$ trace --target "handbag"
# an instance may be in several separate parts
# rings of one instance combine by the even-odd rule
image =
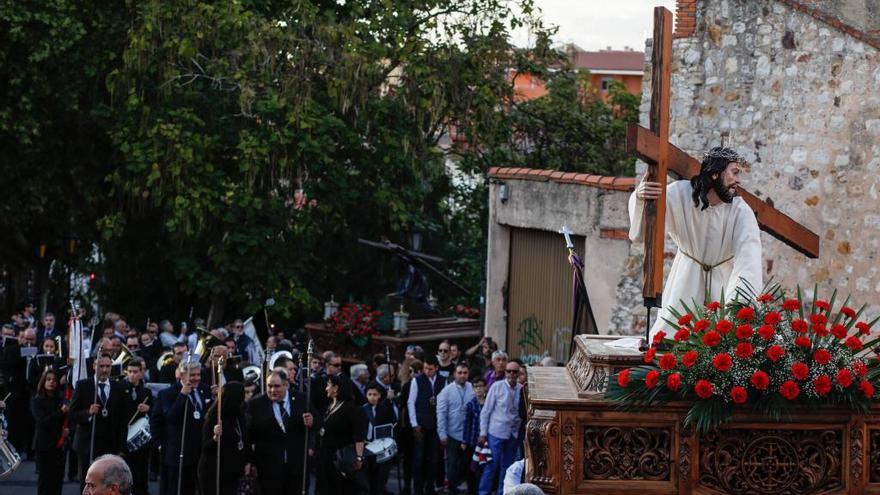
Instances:
[[[237,495],[259,495],[261,494],[257,478],[251,475],[244,475],[238,479]]]
[[[355,465],[357,456],[354,444],[350,444],[337,450],[334,454],[334,465],[337,471],[341,473],[343,476],[350,477],[355,472],[354,465]]]

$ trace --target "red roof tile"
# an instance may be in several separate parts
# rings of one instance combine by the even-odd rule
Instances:
[[[573,61],[575,68],[579,69],[600,70],[610,70],[643,71],[645,56],[644,52],[634,51],[600,51],[596,52],[582,51],[575,52]]]
[[[563,172],[544,169],[490,167],[488,176],[492,178],[512,180],[527,180],[550,181],[562,183],[580,184],[604,189],[624,191],[631,191],[635,189],[636,179],[631,177],[614,177],[583,173]]]

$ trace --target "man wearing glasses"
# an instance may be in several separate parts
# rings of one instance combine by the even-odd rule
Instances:
[[[449,382],[455,369],[455,364],[452,360],[451,351],[450,353],[451,346],[448,341],[445,340],[438,345],[437,357],[439,365],[437,374],[442,378],[444,382]]]
[[[481,446],[488,445],[492,453],[492,460],[484,469],[479,485],[478,494],[489,495],[497,482],[499,495],[503,494],[503,483],[499,480],[514,461],[517,454],[517,442],[520,422],[519,407],[522,385],[518,383],[520,368],[517,362],[508,362],[505,368],[505,379],[497,381],[490,388],[480,415],[480,435],[478,441]]]
[[[232,332],[232,336],[236,346],[236,354],[245,358],[251,363],[258,363],[259,359],[257,358],[255,345],[250,337],[244,333],[244,328],[242,320],[236,318],[231,325]]]

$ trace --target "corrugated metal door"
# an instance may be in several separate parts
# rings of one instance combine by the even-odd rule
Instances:
[[[511,228],[508,298],[508,316],[507,351],[514,357],[525,355],[540,355],[547,351],[559,361],[567,360],[572,318],[572,270],[567,260],[567,252],[562,235],[540,230]],[[584,246],[584,237],[572,236],[576,246]]]

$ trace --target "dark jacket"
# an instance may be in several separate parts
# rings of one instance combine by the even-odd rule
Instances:
[[[154,405],[153,397],[151,391],[145,387],[143,382],[137,387],[133,385],[126,380],[119,382],[122,384],[124,393],[126,410],[125,416],[126,430],[129,423],[140,418],[149,416],[149,413],[137,413],[137,406],[144,402],[152,410]]]
[[[95,402],[95,381],[91,379],[84,379],[77,382],[70,404],[70,417],[72,422],[77,424],[73,445],[78,454],[88,457],[91,443],[93,417],[95,423],[95,448],[94,457],[107,453],[120,454],[124,446],[127,432],[126,404],[123,387],[117,382],[110,381],[110,392],[107,400],[106,409],[108,413],[106,417],[99,413],[92,417],[88,414],[89,406]]]
[[[365,404],[361,406],[367,419],[367,428],[364,436],[368,442],[374,440],[374,435],[372,435],[370,426],[374,427],[383,425],[396,423],[396,419],[393,411],[386,403],[380,402],[376,405],[375,412],[370,404]]]
[[[165,465],[178,465],[181,449],[181,439],[183,432],[183,425],[186,425],[183,449],[183,466],[189,466],[194,465],[198,462],[202,447],[202,430],[205,414],[213,400],[210,389],[207,385],[200,383],[198,390],[203,404],[199,420],[194,417],[194,406],[189,398],[181,393],[181,384],[177,383],[159,393],[157,405],[151,421],[151,427],[155,424],[161,435],[162,461]]]
[[[446,384],[444,379],[436,374],[433,388],[428,378],[425,374],[421,374],[416,377],[414,386],[418,386],[418,391],[416,399],[415,408],[418,426],[427,429],[436,429],[437,422],[436,411],[436,397],[442,390]]]
[[[36,425],[34,443],[34,451],[49,451],[57,448],[58,441],[62,433],[65,416],[61,409],[63,402],[59,394],[55,396],[45,397],[35,396],[31,401],[31,413],[33,414]]]
[[[296,467],[302,465],[304,443],[306,439],[307,430],[303,422],[302,416],[306,411],[306,395],[290,389],[288,396],[291,402],[290,414],[285,423],[285,431],[281,428],[276,418],[273,403],[267,395],[261,395],[252,399],[248,404],[247,413],[247,435],[254,447],[256,465],[259,475],[271,478],[282,478],[286,450],[287,464]],[[319,419],[313,410],[312,412],[315,423],[308,433],[309,444],[313,449],[315,440],[315,432],[320,429]]]

